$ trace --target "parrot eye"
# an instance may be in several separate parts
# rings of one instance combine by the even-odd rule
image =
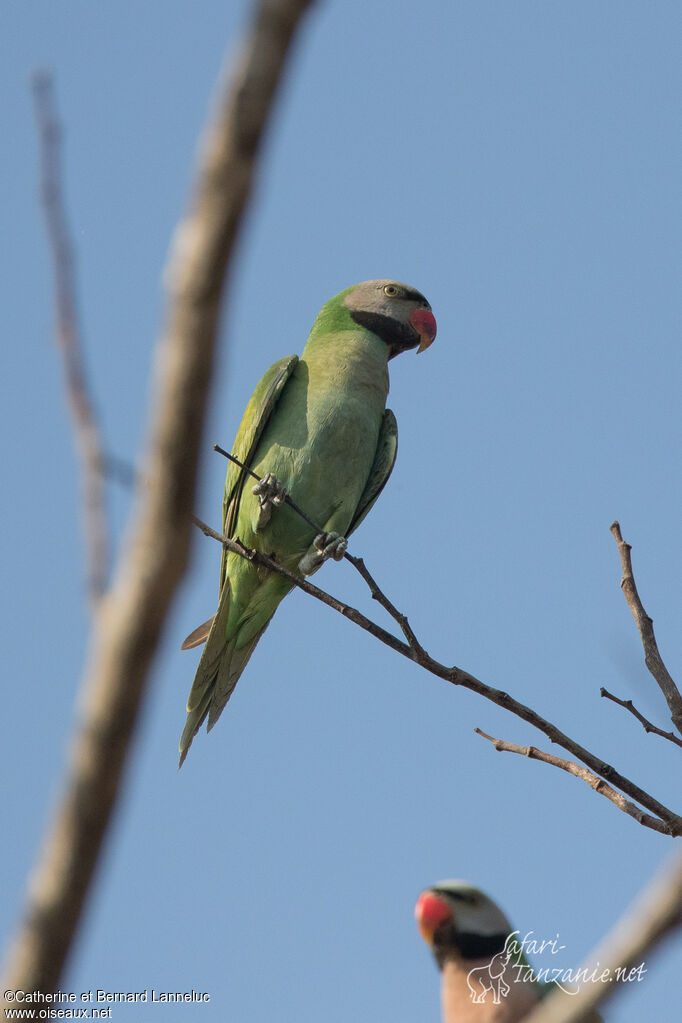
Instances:
[[[386,284],[383,289],[385,295],[389,297],[394,297],[398,296],[400,292],[398,287],[392,284]]]

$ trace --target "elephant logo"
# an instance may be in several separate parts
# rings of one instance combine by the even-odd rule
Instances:
[[[471,995],[472,1003],[479,1004],[484,1002],[488,993],[492,993],[494,1005],[499,1005],[502,999],[510,993],[510,986],[504,979],[505,970],[512,957],[512,953],[506,947],[494,956],[488,964],[472,968],[467,975],[467,982]]]

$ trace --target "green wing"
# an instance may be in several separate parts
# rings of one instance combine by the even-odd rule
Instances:
[[[366,484],[346,535],[349,536],[359,525],[372,508],[389,478],[394,466],[397,454],[398,435],[397,422],[393,412],[389,409],[385,409],[383,416],[374,461]]]
[[[298,360],[298,356],[292,355],[281,359],[270,367],[259,382],[247,406],[236,436],[232,453],[246,465],[250,464],[263,431]],[[223,533],[231,538],[235,530],[242,489],[249,474],[230,461],[228,466],[223,504]],[[212,616],[189,634],[182,644],[182,649],[186,650],[205,643],[216,616]],[[223,547],[221,559],[219,593],[223,590],[227,560],[227,551]]]
[[[256,387],[245,411],[236,436],[232,453],[247,466],[251,464],[260,438],[290,376],[298,362],[298,355],[292,355],[281,359],[268,369]],[[223,533],[230,538],[234,535],[242,491],[249,474],[230,461],[227,471],[223,505]],[[223,547],[220,572],[220,591],[224,584],[227,556],[227,551]]]

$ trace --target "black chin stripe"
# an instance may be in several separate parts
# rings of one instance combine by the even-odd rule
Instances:
[[[506,933],[487,935],[463,932],[459,932],[457,942],[460,953],[463,958],[471,959],[482,958],[495,955],[503,949],[508,936]]]
[[[445,941],[441,943],[436,942],[434,952],[437,963],[441,969],[446,961],[455,954],[463,959],[473,960],[491,958],[503,950],[508,937],[506,933],[490,935],[483,935],[466,932],[456,932],[456,935],[448,934]]]
[[[352,319],[361,326],[371,331],[381,338],[387,346],[391,358],[403,351],[417,347],[419,343],[419,338],[413,328],[408,324],[381,314],[358,310],[349,310]]]

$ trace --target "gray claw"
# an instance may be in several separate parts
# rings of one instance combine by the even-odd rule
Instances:
[[[272,473],[269,473],[252,488],[252,493],[258,497],[259,503],[259,510],[258,517],[255,527],[256,531],[263,530],[270,520],[273,506],[280,506],[286,500],[286,492],[281,483]]]
[[[314,546],[322,553],[324,561],[331,557],[337,561],[342,560],[347,549],[348,543],[347,539],[335,532],[331,532],[318,535],[314,541]]]
[[[311,546],[299,563],[299,571],[304,575],[311,575],[327,560],[331,558],[337,561],[342,560],[347,549],[348,542],[346,538],[335,532],[317,534]]]

